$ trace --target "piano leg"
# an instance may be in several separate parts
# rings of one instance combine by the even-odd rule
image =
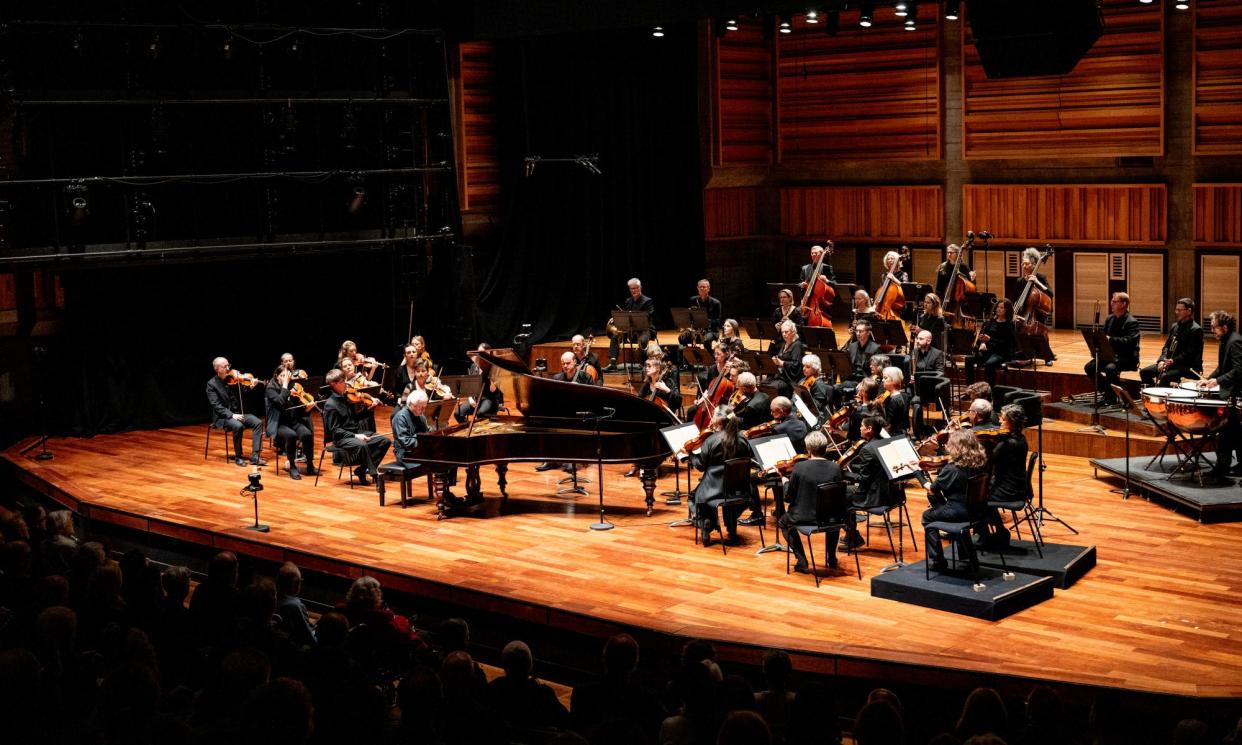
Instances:
[[[498,463],[496,466],[496,472],[498,480],[498,487],[502,495],[503,500],[507,501],[507,497],[508,497],[506,489],[507,483],[507,473],[508,465],[505,463]]]
[[[466,489],[466,503],[469,505],[481,503],[483,499],[479,466],[475,465],[467,466],[465,483]]]
[[[645,499],[647,511],[647,516],[651,516],[653,512],[658,464],[651,466],[642,466],[640,472],[640,478],[645,494]]]

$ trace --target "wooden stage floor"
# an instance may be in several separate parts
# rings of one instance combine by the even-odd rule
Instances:
[[[594,483],[589,497],[554,497],[559,471],[536,473],[532,463],[511,466],[508,514],[497,516],[498,499],[489,499],[488,518],[436,519],[434,507],[422,500],[404,511],[391,484],[388,506],[380,509],[374,488],[351,488],[334,477],[296,482],[265,467],[261,519],[273,528],[266,536],[246,531],[252,503],[238,495],[247,470],[224,462],[216,433],[211,461],[202,459],[204,425],[51,441],[54,460],[39,462],[19,454],[24,442],[2,453],[21,481],[96,520],[275,560],[289,558],[309,568],[348,577],[368,573],[404,591],[548,624],[611,633],[617,628],[636,627],[670,635],[714,638],[728,657],[755,662],[762,647],[793,650],[798,667],[846,676],[896,679],[900,674],[935,683],[977,673],[1024,687],[1034,680],[1192,697],[1242,697],[1242,523],[1203,524],[1138,497],[1123,501],[1093,475],[1086,458],[1050,455],[1045,480],[1047,505],[1082,533],[1078,537],[1053,522],[1044,533],[1050,542],[1098,546],[1099,564],[1069,590],[1057,590],[1053,599],[996,623],[870,597],[870,578],[891,561],[883,535],[862,555],[863,581],[855,579],[851,560],[816,589],[812,577],[785,573],[785,558],[780,552],[756,556],[757,531],[742,527],[744,544],[722,555],[720,548],[695,546],[690,528],[669,528],[666,523],[685,516],[685,507],[663,507],[646,517],[639,482],[622,477],[623,467],[605,467],[606,502],[615,530],[595,533],[587,527],[598,518]],[[910,493],[915,522],[926,503],[922,493]],[[484,488],[495,495],[494,471],[484,469]],[[921,560],[906,540],[907,561]],[[660,489],[672,489],[672,475],[661,480]]]

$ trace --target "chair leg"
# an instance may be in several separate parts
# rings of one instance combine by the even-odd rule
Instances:
[[[207,460],[209,456],[209,450],[211,438],[212,431],[213,427],[209,424],[206,434],[204,450],[204,460]]]
[[[317,486],[320,476],[322,472],[322,465],[324,458],[326,454],[326,449],[321,449],[321,454],[319,459],[315,477],[314,486],[318,487]]]
[[[1016,510],[1011,510],[1011,517],[1016,540],[1021,540],[1020,526],[1020,522]]]
[[[910,531],[912,543],[912,549],[916,552],[918,551],[915,533],[908,508],[908,502],[903,502],[901,506],[902,516],[904,527],[907,527]]]
[[[890,549],[893,557],[894,563],[898,563],[899,559],[897,553],[896,547],[892,533],[892,525],[890,516],[888,512],[885,512],[883,516],[884,525],[886,529],[887,535],[890,542]]]
[[[817,565],[814,552],[813,545],[814,544],[813,535],[807,537],[807,544],[812,566],[812,574],[814,578],[816,587],[820,587],[820,578],[818,574]]]

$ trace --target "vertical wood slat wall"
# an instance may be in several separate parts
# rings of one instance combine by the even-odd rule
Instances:
[[[1164,53],[1163,12],[1161,3],[1141,4],[1133,0],[1104,0],[1102,4],[1106,31],[1069,75],[987,80],[964,18],[960,26],[963,36],[963,156],[969,159],[1004,158],[1163,155]]]
[[[1195,155],[1242,154],[1242,4],[1234,0],[1199,0],[1195,3],[1193,131]]]
[[[726,44],[715,38],[711,45],[713,97],[712,95],[714,144],[712,151],[714,164],[767,164],[773,161],[773,57],[771,43],[766,39],[758,22],[752,21],[742,25],[737,32],[729,32]]]
[[[1198,248],[1242,248],[1242,184],[1194,184],[1194,209],[1193,213],[1194,241]]]
[[[488,42],[464,42],[457,46],[455,83],[456,89],[457,151],[460,209],[464,212],[493,213],[499,208],[500,186],[500,172],[497,139],[500,124],[497,116],[495,90],[496,78],[496,57],[494,45]]]
[[[742,188],[704,189],[704,235],[707,240],[756,236],[758,233],[758,189],[743,187]]]
[[[884,243],[907,242],[939,243],[944,237],[944,189],[940,186],[920,186],[792,187],[780,189],[780,229],[783,236],[816,240],[852,241],[859,243]]]
[[[998,245],[1041,245],[1045,243],[1079,246],[1140,246],[1163,247],[1167,239],[1167,190],[1164,184],[1078,185],[1002,185],[970,184],[964,186],[963,203],[963,224],[974,230],[987,230],[998,237],[992,242]]]

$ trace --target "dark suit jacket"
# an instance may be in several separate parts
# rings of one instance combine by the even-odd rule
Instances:
[[[741,429],[745,430],[771,420],[770,409],[770,398],[767,394],[757,390],[747,404],[739,411],[735,412],[740,420]]]
[[[915,361],[916,368],[916,372],[920,373],[935,372],[943,372],[945,363],[945,357],[942,351],[933,346],[925,353],[919,352]]]
[[[345,440],[357,434],[372,434],[371,430],[365,425],[351,404],[341,395],[334,393],[322,404],[325,435],[325,440],[331,439],[335,445],[339,445]]]
[[[235,386],[228,385],[217,376],[213,376],[206,384],[206,394],[216,420],[230,419],[236,413],[240,413],[240,400]]]
[[[808,428],[805,422],[797,416],[791,414],[775,426],[773,431],[775,435],[785,435],[789,438],[797,453],[805,453],[805,447],[804,440],[808,433]]]
[[[298,424],[310,425],[307,408],[298,402],[297,408],[290,408],[291,393],[289,388],[280,386],[274,378],[265,387],[266,418],[265,427],[267,436],[271,439],[275,438],[280,425],[291,426]]]
[[[884,403],[884,415],[888,425],[888,431],[894,435],[906,432],[909,428],[909,413],[908,409],[909,401],[908,395],[902,391],[889,396]]]
[[[1171,326],[1168,337],[1157,360],[1172,359],[1172,366],[1184,371],[1191,370],[1202,370],[1204,334],[1202,327],[1192,319],[1184,323],[1175,323]]]
[[[1218,349],[1218,367],[1207,378],[1216,379],[1220,386],[1220,398],[1230,398],[1242,382],[1242,334],[1234,332],[1220,342]]]
[[[801,360],[805,353],[804,343],[799,339],[795,339],[787,348],[782,349],[784,346],[783,342],[778,342],[777,355],[782,361],[781,377],[792,383],[802,378],[802,365]]]
[[[832,266],[827,260],[826,256],[822,266],[821,275],[830,283],[835,281],[834,271]],[[814,271],[815,267],[815,263],[810,263],[802,266],[800,273],[799,282],[809,282],[810,278]],[[795,298],[795,301],[800,300],[800,298]]]
[[[945,294],[947,285],[953,269],[953,264],[949,262],[942,262],[937,269],[937,276],[935,293],[941,298],[942,302],[946,301]],[[959,275],[968,279],[972,270],[969,264],[965,260],[963,256],[959,266]]]
[[[856,506],[866,509],[883,505],[887,506],[895,503],[896,488],[890,484],[877,452],[881,441],[877,435],[876,439],[869,441],[850,464],[852,474],[849,478],[859,484],[861,498],[855,501]]]
[[[999,321],[992,319],[985,324],[983,334],[989,336],[990,340],[984,343],[989,354],[999,355],[1004,360],[1013,360],[1016,350],[1016,331],[1013,321]]]
[[[400,406],[395,409],[391,419],[392,429],[393,448],[397,461],[402,461],[416,449],[418,443],[417,436],[422,433],[429,431],[429,427],[424,416],[416,416],[409,410],[408,406]]]
[[[1103,330],[1109,338],[1117,363],[1118,370],[1134,370],[1138,368],[1140,335],[1140,329],[1138,321],[1128,311],[1119,317],[1110,314],[1104,323]]]
[[[701,300],[697,294],[690,298],[688,307],[693,308],[701,308],[706,311],[709,322],[709,330],[714,331],[720,328],[723,320],[722,302],[716,298],[709,295],[706,300]]]
[[[595,384],[591,379],[585,367],[579,366],[576,370],[573,379],[568,382],[590,385]],[[554,375],[552,380],[563,381],[567,380],[564,372],[559,372]]]
[[[964,508],[967,504],[967,487],[969,479],[983,472],[981,470],[963,468],[954,463],[948,463],[938,473],[931,490],[933,505],[940,502],[957,504]]]
[[[621,305],[623,310],[632,312],[639,311],[645,312],[649,314],[654,314],[655,308],[653,299],[647,296],[641,294],[637,300],[631,297],[627,297]]]
[[[871,338],[865,347],[860,347],[857,341],[850,341],[843,350],[850,359],[853,367],[853,372],[849,379],[860,382],[869,372],[868,364],[871,356],[880,353],[880,345]]]
[[[843,480],[842,471],[836,462],[820,459],[811,459],[796,464],[785,487],[784,495],[788,517],[793,523],[814,524],[817,520],[816,510],[817,492],[820,484]]]
[[[723,479],[726,460],[731,459],[726,456],[723,450],[722,436],[718,431],[708,436],[699,454],[691,456],[694,467],[703,473],[699,483],[695,490],[695,498],[697,503],[721,496],[723,492]],[[737,449],[731,458],[753,458],[753,451],[749,442],[739,435]]]
[[[1029,493],[1029,486],[1026,475],[1026,460],[1028,445],[1025,436],[1020,433],[1012,433],[998,441],[992,452],[992,473],[990,498],[996,501],[1026,499]]]

